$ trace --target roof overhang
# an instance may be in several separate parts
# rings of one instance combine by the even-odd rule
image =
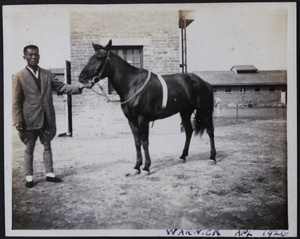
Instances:
[[[186,27],[191,24],[194,20],[195,19],[194,14],[195,11],[191,10],[180,10],[179,13],[179,28],[184,28],[184,26]],[[185,21],[185,25],[184,23]]]
[[[233,86],[268,85],[287,85],[287,71],[280,70],[278,71],[259,71],[256,73],[251,73],[237,74],[232,71],[203,71],[193,72],[198,76],[209,83],[214,86]]]

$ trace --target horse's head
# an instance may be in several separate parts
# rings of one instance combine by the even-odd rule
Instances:
[[[112,43],[111,39],[108,44],[104,47],[98,44],[96,44],[92,43],[95,51],[94,55],[90,58],[87,64],[82,70],[79,76],[79,82],[86,84],[92,83],[93,84],[97,83],[101,79],[108,77],[109,72],[111,69],[110,63],[111,64],[109,56],[109,51],[111,47]]]

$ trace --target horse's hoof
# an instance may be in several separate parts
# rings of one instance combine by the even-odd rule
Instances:
[[[135,176],[140,174],[140,170],[134,169],[132,172],[126,173],[125,177],[126,175],[126,177]]]
[[[133,177],[134,175],[138,175],[142,172],[140,170],[134,169],[133,173]]]
[[[208,163],[210,165],[216,165],[216,160],[210,159]]]
[[[150,175],[150,171],[146,170],[142,170],[141,173],[141,175],[146,176]]]
[[[179,163],[185,163],[187,161],[184,159],[180,158],[179,161]]]

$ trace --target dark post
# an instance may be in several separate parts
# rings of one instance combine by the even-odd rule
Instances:
[[[72,121],[72,96],[68,94],[67,97],[67,120],[68,130],[67,135],[70,137],[72,137],[73,128]],[[67,84],[71,84],[71,63],[68,61],[66,61],[66,73],[65,71],[66,77],[66,82]]]

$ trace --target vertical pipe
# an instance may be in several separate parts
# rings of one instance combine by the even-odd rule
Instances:
[[[181,39],[182,55],[182,63],[181,65],[182,69],[182,73],[186,73],[187,71],[187,51],[186,34],[186,19],[184,15],[180,20],[181,35]]]
[[[187,73],[187,49],[186,34],[186,19],[184,16],[184,55],[185,53],[184,60],[184,73]]]

